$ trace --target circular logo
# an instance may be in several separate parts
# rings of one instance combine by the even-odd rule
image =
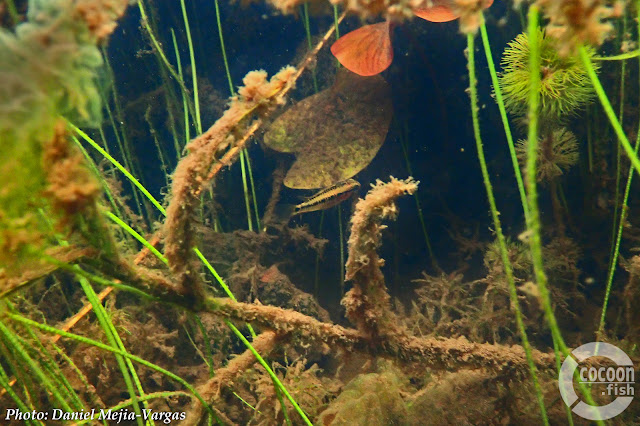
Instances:
[[[633,400],[634,390],[634,370],[632,361],[625,352],[613,345],[602,342],[591,342],[574,349],[564,361],[560,370],[559,381],[559,389],[563,400],[572,410],[576,414],[586,419],[593,420],[605,420],[615,417],[626,409]],[[580,399],[575,390],[573,384],[574,375],[577,375],[580,382],[587,385],[600,385],[604,390],[601,394],[616,398],[611,402],[602,406],[596,406],[588,404]],[[594,356],[600,356],[608,358],[618,366],[600,367],[580,367],[578,363]]]

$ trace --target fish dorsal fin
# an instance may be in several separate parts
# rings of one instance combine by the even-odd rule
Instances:
[[[393,59],[393,50],[391,45],[390,24],[388,21],[382,23],[367,25],[362,27],[343,36],[334,43],[331,47],[331,51],[341,64],[351,71],[362,76],[372,76],[380,73],[389,67]]]

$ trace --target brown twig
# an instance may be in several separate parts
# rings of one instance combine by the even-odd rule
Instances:
[[[211,404],[220,397],[222,390],[233,386],[234,379],[252,366],[258,361],[250,350],[246,351],[230,360],[226,367],[216,370],[215,376],[199,387],[198,391],[205,401]],[[275,348],[280,339],[278,334],[268,329],[253,339],[252,344],[253,348],[264,357],[268,356]],[[186,425],[196,425],[200,420],[204,412],[203,407],[199,400],[194,400],[190,411],[184,423]]]

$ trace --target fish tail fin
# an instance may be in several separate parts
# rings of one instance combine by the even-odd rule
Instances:
[[[366,25],[343,36],[331,46],[331,52],[344,67],[357,74],[363,76],[369,76],[378,74],[388,68],[392,61],[393,57],[393,50],[391,44],[391,28],[389,22],[382,22],[376,24]]]
[[[288,222],[289,219],[296,214],[297,214],[296,210],[296,206],[292,204],[277,204],[274,209],[274,217],[277,222]]]

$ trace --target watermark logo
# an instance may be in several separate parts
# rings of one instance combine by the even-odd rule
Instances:
[[[614,417],[621,413],[629,406],[633,399],[635,378],[633,364],[630,358],[625,352],[613,345],[602,342],[591,342],[576,348],[564,361],[560,370],[559,381],[559,388],[564,401],[572,410],[576,414],[586,419],[593,420],[606,420]],[[577,380],[609,398],[616,398],[606,405],[594,406],[582,401],[574,388],[573,381],[574,375],[577,375]],[[578,364],[593,356],[607,357],[617,365],[606,367],[582,366]]]

